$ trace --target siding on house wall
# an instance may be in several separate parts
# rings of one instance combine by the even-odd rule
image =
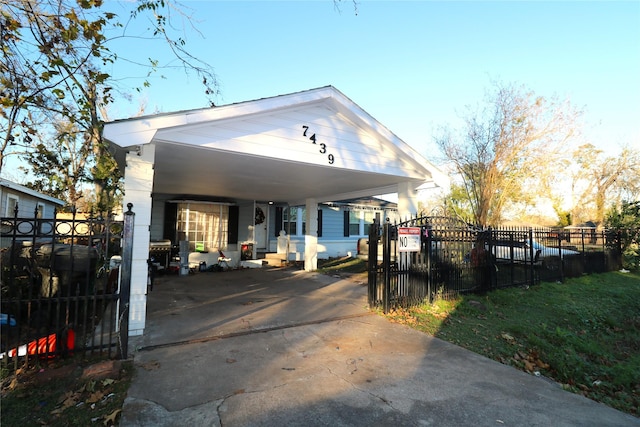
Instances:
[[[0,186],[0,217],[14,217],[15,213],[13,209],[8,210],[8,202],[9,198],[17,199],[18,207],[18,218],[24,218],[31,219],[35,217],[35,211],[39,204],[43,205],[42,214],[42,219],[54,219],[56,208],[61,205],[51,201],[52,198],[40,198],[32,194],[24,193],[18,188],[14,188],[14,184],[9,184],[10,188],[3,185]],[[10,246],[11,242],[11,238],[0,238],[0,247],[4,248]]]
[[[322,211],[322,235],[318,239],[320,254],[321,258],[344,256],[350,253],[355,254],[357,247],[357,240],[364,236],[355,235],[344,237],[345,209],[337,206],[329,206],[320,204],[319,207]],[[241,244],[253,241],[254,201],[240,201],[237,203],[238,209],[238,244],[230,244],[224,249],[225,253],[239,250]],[[152,209],[152,218],[150,232],[150,240],[162,240],[164,236],[165,206],[168,200],[173,200],[178,196],[162,194],[154,194]],[[273,252],[277,251],[277,239],[274,231],[281,228],[281,224],[276,225],[276,205],[269,207],[267,215],[268,224],[267,245],[268,251]],[[291,242],[291,259],[304,259],[304,235],[290,236]],[[385,216],[381,210],[381,217]]]
[[[320,240],[325,239],[329,239],[333,240],[338,239],[348,239],[351,237],[363,237],[360,235],[351,235],[347,237],[344,236],[345,220],[345,210],[339,207],[334,206],[320,205],[320,209],[322,210],[322,236],[319,237]],[[269,228],[272,230],[276,230],[275,217],[275,209],[270,209]],[[296,236],[302,236],[302,232],[301,228]],[[380,216],[384,218],[384,212],[380,210]],[[270,233],[270,238],[275,238],[274,233]]]
[[[14,210],[8,207],[8,202],[10,198],[17,199],[18,207],[18,216],[22,218],[33,218],[39,203],[42,207],[42,218],[47,219],[51,219],[55,217],[57,207],[64,205],[63,201],[37,192],[19,184],[0,178],[0,216],[6,216],[11,217],[15,215]]]
[[[57,206],[58,205],[47,204],[45,201],[45,205],[43,214],[43,218],[54,218]]]
[[[0,209],[1,216],[6,216],[10,217],[14,216],[14,212],[7,212],[7,208],[9,197],[13,197],[18,199],[18,216],[22,218],[33,218],[36,207],[40,203],[44,205],[43,214],[42,218],[48,218],[50,219],[54,217],[55,209],[57,205],[42,200],[29,195],[23,194],[3,188],[2,206]]]
[[[323,238],[328,239],[334,239],[343,238],[344,217],[342,209],[335,207],[321,206],[323,213]]]
[[[344,236],[345,218],[345,209],[337,206],[330,206],[321,204],[319,207],[322,211],[322,234],[318,239],[318,256],[321,258],[338,257],[357,254],[357,243],[358,239],[367,236],[357,235]],[[290,236],[289,257],[290,260],[304,260],[305,235],[298,234]],[[275,252],[277,248],[277,239],[270,233],[269,251]],[[274,206],[270,210],[270,227],[273,231],[276,226],[275,216],[276,217]],[[386,213],[395,216],[395,209],[390,209]],[[380,218],[385,217],[385,211],[380,210]],[[358,210],[357,205],[353,208]]]
[[[164,240],[164,225],[165,205],[167,200],[171,200],[172,195],[155,195],[152,199],[152,208],[151,215],[152,219],[150,227],[150,240],[155,241]]]

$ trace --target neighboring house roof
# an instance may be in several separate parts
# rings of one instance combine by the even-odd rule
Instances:
[[[329,206],[347,207],[360,208],[383,209],[388,209],[393,210],[397,209],[397,203],[389,201],[374,197],[364,198],[344,200],[324,203]]]
[[[596,229],[597,225],[592,221],[589,221],[576,225],[565,226],[564,228],[567,229]]]
[[[334,87],[328,86],[301,92],[222,106],[140,117],[106,123],[103,135],[110,143],[119,164],[124,169],[126,152],[150,156],[154,164],[153,193],[218,195],[222,197],[284,202],[294,204],[303,203],[309,197],[319,202],[361,197],[397,192],[398,184],[410,182],[418,186],[427,182],[448,187],[448,177],[417,152]]]
[[[27,195],[55,204],[62,206],[66,203],[61,200],[38,192],[27,187],[2,178],[0,178],[0,187],[9,189],[15,192],[21,193]]]

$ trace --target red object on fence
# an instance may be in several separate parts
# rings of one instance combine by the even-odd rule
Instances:
[[[60,352],[73,350],[75,347],[75,333],[73,329],[69,329],[66,331],[59,334],[54,333],[44,337],[40,338],[20,347],[12,349],[7,352],[8,357],[22,356],[27,355],[38,355],[44,357],[56,357],[56,349]],[[58,349],[58,342],[60,346]]]

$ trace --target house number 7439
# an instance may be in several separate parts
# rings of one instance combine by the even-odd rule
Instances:
[[[303,131],[303,136],[308,138],[313,144],[319,145],[320,148],[319,151],[321,154],[327,154],[328,159],[328,163],[330,164],[334,164],[335,160],[335,158],[333,154],[329,153],[327,153],[327,147],[325,143],[318,143],[315,132],[311,136],[307,136],[307,132],[309,131],[309,126],[307,125],[302,125]]]

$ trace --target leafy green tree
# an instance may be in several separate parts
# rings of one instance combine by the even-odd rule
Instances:
[[[17,147],[21,153],[27,153],[29,163],[38,177],[34,185],[40,190],[56,196],[65,195],[68,202],[73,205],[80,196],[82,184],[94,183],[100,209],[110,210],[118,187],[118,172],[102,138],[103,113],[114,99],[114,92],[120,91],[117,77],[108,73],[109,65],[126,56],[126,52],[115,52],[109,47],[115,38],[127,37],[126,27],[116,13],[109,9],[117,3],[98,0],[44,0],[37,2],[29,0],[0,0],[2,54],[0,86],[0,132],[0,173],[6,155]],[[205,95],[212,101],[217,94],[217,79],[210,67],[189,53],[183,38],[172,38],[167,29],[172,28],[171,17],[176,5],[162,0],[141,0],[136,3],[129,19],[135,19],[143,15],[151,17],[153,37],[163,39],[173,54],[187,70],[195,72],[202,80]],[[157,69],[157,62],[150,58],[148,67],[151,72]],[[140,85],[148,86],[149,82],[146,78]],[[115,34],[111,39],[106,34]]]
[[[640,269],[640,201],[634,202],[623,202],[620,208],[614,206],[606,215],[605,226],[619,236],[623,259],[623,267],[634,270]]]
[[[604,151],[596,148],[593,144],[584,144],[576,149],[573,156],[575,160],[572,185],[578,197],[573,210],[572,216],[577,223],[591,220],[600,225],[604,223],[607,204],[620,204],[622,200],[636,200],[640,195],[640,150],[627,147],[623,148],[617,155],[605,155]]]
[[[485,105],[475,110],[469,109],[465,116],[463,129],[457,133],[448,127],[443,128],[442,133],[436,137],[436,142],[444,155],[454,166],[461,180],[464,194],[471,208],[475,222],[484,226],[499,224],[506,209],[515,203],[531,203],[536,192],[549,177],[550,167],[562,157],[564,149],[576,131],[576,120],[579,114],[569,103],[538,96],[523,87],[496,83],[492,92],[488,93]]]
[[[450,191],[445,203],[447,216],[458,218],[463,220],[466,222],[473,222],[474,216],[473,207],[469,201],[470,200],[465,186],[463,185],[453,183],[451,186]]]

